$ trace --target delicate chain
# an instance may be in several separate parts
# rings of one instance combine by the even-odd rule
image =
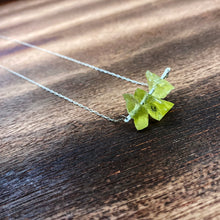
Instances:
[[[16,72],[8,68],[1,65],[0,66],[1,68],[6,70],[11,73],[37,86],[53,94],[70,102],[90,112],[96,114],[96,115],[108,120],[109,121],[114,122],[118,122],[124,120],[122,119],[113,119],[98,112],[79,103],[59,93],[42,85],[27,77],[23,76],[23,75]]]
[[[73,62],[90,68],[98,71],[127,81],[135,84],[144,86],[148,86],[148,84],[146,83],[139,82],[112,72],[99,68],[89,64],[72,58],[43,48],[25,42],[10,38],[6,36],[0,35],[0,38],[6,40],[13,42],[19,43],[19,44],[45,52],[56,56]],[[11,73],[41,88],[47,91],[76,105],[86,110],[112,122],[117,122],[121,121],[128,122],[131,118],[129,114],[124,120],[123,118],[117,119],[113,119],[100,113],[69,98],[59,93],[40,84],[29,78],[24,76],[21,74],[1,65],[0,66],[1,68],[6,70]],[[168,74],[170,70],[168,67],[164,72],[161,78],[165,78]]]
[[[15,42],[28,47],[40,50],[49,54],[55,55],[56,56],[73,62],[90,68],[103,73],[108,74],[110,75],[118,78],[135,84],[144,86],[148,86],[148,84],[146,83],[136,81],[126,77],[120,75],[103,69],[96,67],[87,63],[83,62],[80,61],[64,55],[54,52],[51,51],[34,45],[29,43],[24,42],[19,40],[13,39],[6,36],[0,35],[0,38],[6,40],[13,42]]]

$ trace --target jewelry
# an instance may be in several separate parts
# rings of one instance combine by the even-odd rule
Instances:
[[[134,96],[129,94],[123,94],[125,100],[127,109],[129,115],[127,117],[123,116],[119,119],[114,119],[100,113],[61,94],[38,83],[31,79],[4,66],[0,65],[0,67],[17,76],[43,89],[80,107],[105,119],[112,122],[118,122],[120,121],[129,122],[131,118],[134,119],[135,126],[137,130],[142,130],[148,126],[148,114],[157,120],[161,120],[164,115],[173,107],[173,103],[162,100],[174,87],[168,82],[164,78],[168,77],[169,71],[170,73],[170,68],[166,68],[164,72],[161,77],[159,77],[149,71],[146,72],[146,76],[149,84],[137,81],[94,66],[55,52],[53,52],[43,48],[25,42],[10,38],[6,36],[0,35],[0,38],[9,41],[21,44],[28,47],[40,50],[42,51],[56,56],[73,62],[90,68],[98,71],[138,85],[149,86],[150,91],[148,93],[138,88],[135,92]]]

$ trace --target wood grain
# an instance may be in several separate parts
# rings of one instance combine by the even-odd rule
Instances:
[[[140,132],[136,131],[132,122],[127,124],[122,123],[114,124],[87,112],[12,75],[4,70],[0,70],[0,219],[220,219],[220,158],[219,151],[220,141],[219,134],[220,56],[220,5],[218,0],[159,0],[125,1],[113,0],[109,1],[91,0],[71,1],[41,0],[25,1],[0,1],[0,34],[19,39],[80,60],[140,81],[145,81],[144,74],[147,69],[159,74],[169,65],[172,69],[169,80],[176,88],[166,99],[175,103],[173,110],[169,112],[161,122],[151,120],[148,128]],[[27,47],[0,39],[0,64],[12,69],[83,104],[111,117],[118,117],[126,112],[122,94],[128,92],[132,93],[137,87],[126,82]]]

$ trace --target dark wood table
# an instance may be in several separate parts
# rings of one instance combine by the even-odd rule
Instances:
[[[0,1],[0,35],[4,35],[42,47],[136,80],[146,82],[145,71],[149,70],[160,75],[167,66],[173,68],[168,79],[176,88],[168,95],[167,100],[175,103],[174,108],[159,122],[151,119],[149,127],[140,132],[136,131],[132,121],[128,123],[113,123],[96,116],[23,80],[0,68],[0,219],[161,219],[220,219],[220,124],[219,120],[220,74],[220,2],[216,0],[161,0],[123,1],[85,0],[77,1],[39,0],[21,1]],[[115,118],[126,114],[125,104],[122,93],[133,93],[138,86],[116,78],[79,65],[61,58],[15,43],[0,39],[0,64],[26,76],[105,115]]]

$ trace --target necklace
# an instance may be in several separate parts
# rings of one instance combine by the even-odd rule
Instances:
[[[125,80],[131,83],[138,84],[136,85],[148,86],[148,84],[134,80],[131,79],[112,72],[105,70],[89,64],[72,58],[43,48],[36,46],[32,44],[28,43],[15,39],[10,38],[6,36],[0,35],[1,39],[16,43],[45,52],[52,55],[65,59],[70,61],[87,67],[106,74],[110,75],[119,79]],[[65,96],[47,87],[46,87],[31,79],[2,65],[0,65],[1,68],[8,71],[9,72],[41,88],[48,92],[66,100],[73,104],[101,117],[109,121],[114,122],[124,121],[125,122],[129,122],[132,117],[132,114],[128,113],[130,114],[126,117],[122,115],[120,119],[114,119],[100,113],[95,110],[92,109]],[[166,68],[164,72],[160,78],[162,80],[169,76],[168,75],[170,71],[170,68]],[[150,89],[149,94],[150,95],[155,91],[157,83],[155,86]],[[145,101],[143,99],[140,104],[143,105]],[[136,107],[136,111],[137,111],[141,108],[140,107]],[[142,129],[137,129],[140,130]]]

